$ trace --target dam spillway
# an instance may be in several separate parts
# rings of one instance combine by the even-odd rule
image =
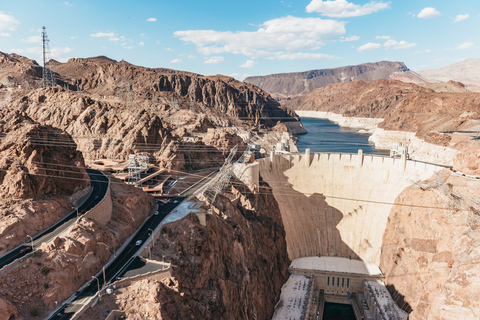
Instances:
[[[390,211],[398,195],[408,186],[431,177],[437,171],[445,168],[441,166],[403,159],[396,159],[387,157],[357,154],[321,153],[310,154],[308,149],[304,154],[273,155],[258,160],[258,171],[263,180],[268,183],[273,190],[273,194],[279,206],[285,228],[288,254],[290,259],[315,256],[326,256],[358,259],[379,266],[382,241]]]

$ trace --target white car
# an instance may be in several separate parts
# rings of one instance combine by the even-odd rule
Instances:
[[[138,246],[142,244],[142,240],[138,240],[136,243],[137,247]]]
[[[159,211],[157,211],[153,214],[158,215],[159,213]]]

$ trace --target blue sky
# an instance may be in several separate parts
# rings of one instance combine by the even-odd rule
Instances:
[[[480,58],[480,2],[476,0],[443,1],[435,0],[402,0],[382,1],[344,0],[222,1],[204,0],[152,1],[72,0],[68,1],[40,0],[17,0],[0,2],[0,52],[17,53],[41,62],[41,26],[47,27],[53,59],[64,62],[73,57],[88,57],[104,55],[117,60],[123,59],[131,63],[148,67],[162,67],[189,71],[207,75],[218,74],[231,75],[241,80],[246,76],[329,68],[384,60],[403,61],[410,69],[419,70],[442,67],[469,58]]]

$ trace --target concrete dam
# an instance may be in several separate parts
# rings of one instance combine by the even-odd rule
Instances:
[[[278,203],[286,232],[286,239],[289,258],[293,260],[298,258],[316,256],[325,256],[358,259],[378,266],[380,262],[380,253],[383,235],[392,205],[397,197],[404,188],[418,181],[430,178],[436,172],[445,167],[410,160],[368,155],[363,155],[361,151],[357,154],[311,153],[307,150],[305,154],[276,155],[258,160],[259,175],[273,188],[273,193]]]

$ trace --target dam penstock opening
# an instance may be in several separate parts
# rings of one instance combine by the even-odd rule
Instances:
[[[251,171],[258,174],[271,188],[280,210],[285,230],[288,256],[292,261],[289,268],[291,276],[282,290],[282,297],[273,319],[299,315],[301,319],[321,319],[324,301],[352,304],[357,319],[381,319],[381,313],[389,312],[399,319],[407,319],[409,315],[394,304],[402,297],[392,298],[384,283],[385,276],[380,269],[382,243],[390,213],[399,194],[407,187],[430,178],[446,167],[418,161],[363,154],[361,150],[356,154],[326,153],[312,153],[307,149],[304,154],[282,154],[258,159],[258,170]],[[306,289],[304,297],[298,296],[300,288]],[[250,179],[258,181],[257,176]],[[298,298],[303,304],[296,303]]]

